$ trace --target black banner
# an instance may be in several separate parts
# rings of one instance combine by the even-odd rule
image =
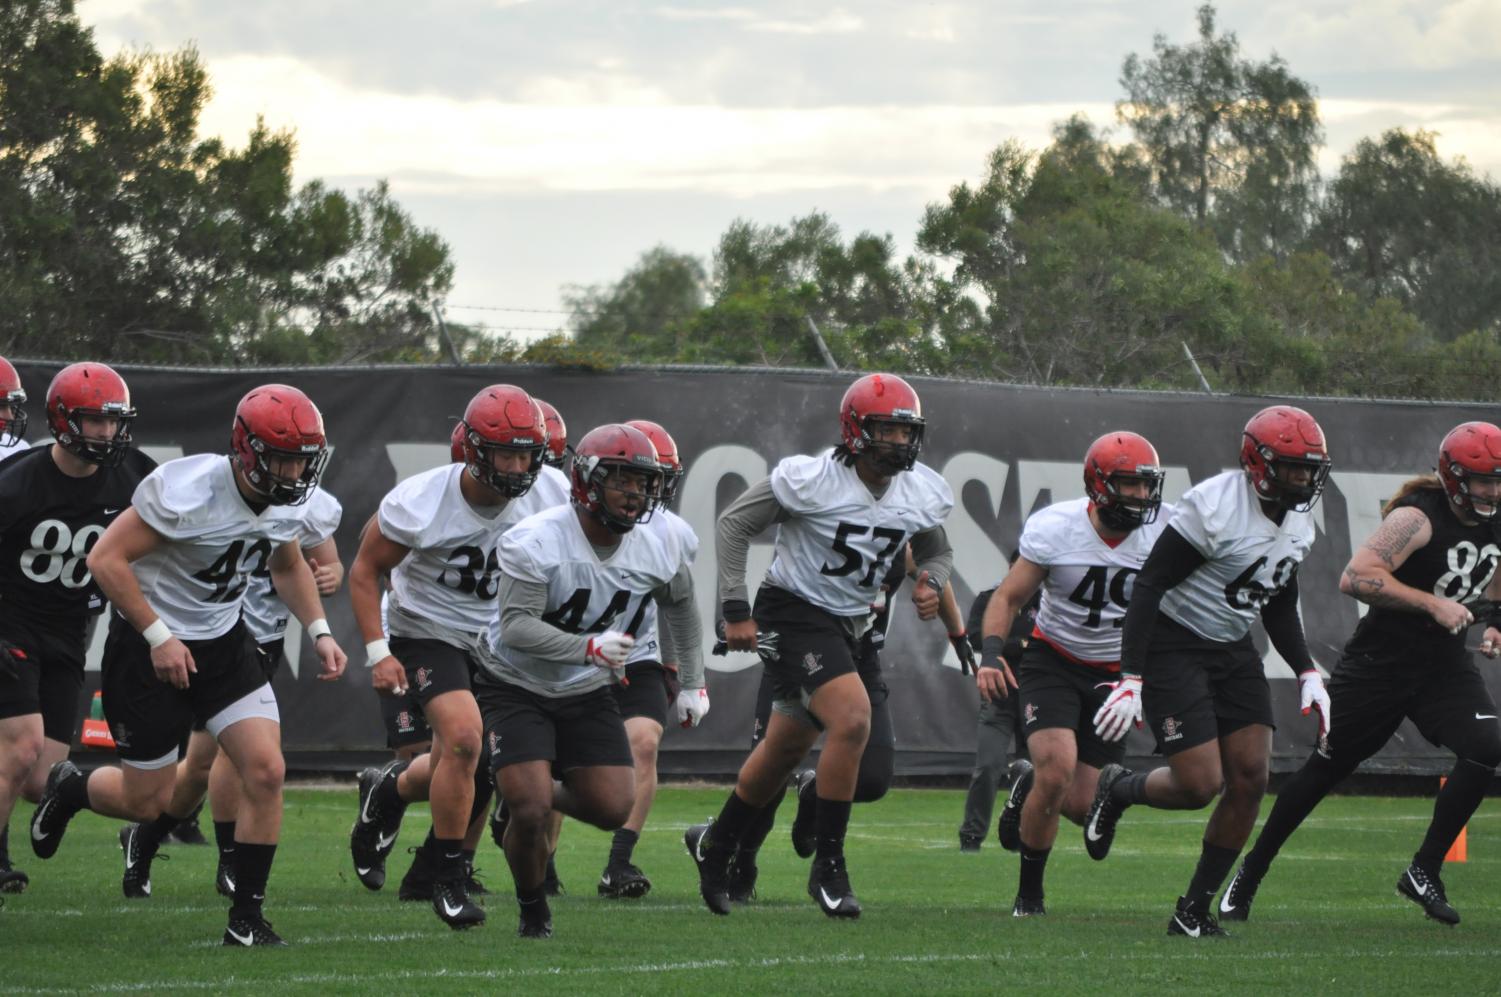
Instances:
[[[323,410],[334,453],[324,483],[346,510],[337,541],[347,567],[362,527],[397,480],[448,460],[449,432],[470,397],[488,383],[514,383],[558,406],[575,439],[597,424],[633,418],[656,419],[675,436],[688,469],[677,509],[698,532],[702,545],[695,575],[706,634],[712,632],[715,574],[714,517],[734,496],[789,454],[814,452],[837,441],[839,401],[852,376],[808,372],[652,369],[597,373],[535,368],[415,367],[271,371],[206,371],[121,368],[139,412],[136,440],[159,460],[183,454],[227,451],[233,408],[244,391],[271,380],[296,384]],[[1197,481],[1236,465],[1242,426],[1268,400],[1199,395],[1033,388],[915,378],[929,424],[923,460],[946,477],[958,500],[947,526],[956,554],[955,586],[965,611],[975,593],[998,582],[1026,515],[1043,504],[1082,495],[1082,455],[1092,439],[1111,429],[1131,429],[1152,439],[1169,471],[1165,496],[1170,502]],[[1300,576],[1304,618],[1315,657],[1331,668],[1362,607],[1338,593],[1337,580],[1353,549],[1378,523],[1381,503],[1406,477],[1432,469],[1441,437],[1462,420],[1495,418],[1477,406],[1311,399],[1296,402],[1315,414],[1328,435],[1335,470],[1317,513],[1318,541]],[[918,622],[904,591],[897,599],[884,659],[903,775],[967,772],[973,758],[977,699],[972,680],[961,675],[941,624]],[[277,679],[288,752],[383,751],[385,734],[346,596],[329,599],[329,620],[352,662],[342,683],[317,682],[288,641],[293,667]],[[663,744],[663,771],[711,775],[734,771],[747,748],[759,666],[753,655],[709,659],[712,712],[699,730],[670,730]],[[1268,650],[1267,667],[1279,719],[1272,765],[1282,771],[1302,763],[1313,739],[1312,723],[1297,714],[1297,686],[1289,669]],[[1368,767],[1385,772],[1445,772],[1447,756],[1406,725]],[[31,403],[31,439],[44,439],[43,394],[59,363],[18,363]],[[769,535],[751,551],[752,588],[771,558]],[[1137,730],[1128,743],[1133,756],[1151,752],[1151,737]],[[1486,666],[1493,693],[1501,694],[1496,667]]]

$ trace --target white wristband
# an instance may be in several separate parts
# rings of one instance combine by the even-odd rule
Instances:
[[[155,649],[173,638],[173,634],[162,620],[158,618],[144,630],[141,632],[141,636],[147,641],[150,648]]]
[[[369,665],[373,665],[387,657],[392,656],[387,639],[381,638],[367,643],[365,648]]]
[[[306,631],[310,638],[315,640],[324,636],[332,636],[330,628],[325,618],[320,618],[315,620],[306,627]]]

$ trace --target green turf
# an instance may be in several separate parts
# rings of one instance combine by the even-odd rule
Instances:
[[[346,843],[356,797],[352,787],[341,791],[296,790],[288,794],[284,839],[270,885],[268,916],[293,947],[276,951],[219,949],[226,905],[213,891],[214,849],[172,846],[154,869],[152,899],[126,902],[119,891],[118,825],[86,813],[76,818],[57,857],[44,863],[28,854],[25,803],[12,821],[13,858],[34,877],[30,889],[0,908],[0,992],[139,992],[378,993],[574,992],[657,993],[972,993],[1024,987],[1050,992],[1493,993],[1501,960],[1501,812],[1489,803],[1469,826],[1470,861],[1444,871],[1451,899],[1465,920],[1456,930],[1429,921],[1393,888],[1425,826],[1430,802],[1416,799],[1338,798],[1327,801],[1289,845],[1256,901],[1254,919],[1224,941],[1193,941],[1164,934],[1175,897],[1191,874],[1205,815],[1129,811],[1107,863],[1087,859],[1076,828],[1066,824],[1049,866],[1047,918],[1011,919],[1017,860],[990,840],[977,856],[958,853],[956,835],[963,797],[954,791],[897,791],[878,804],[856,807],[848,847],[852,880],[866,910],[858,924],[828,922],[805,895],[806,865],[792,854],[782,822],[764,850],[758,901],[717,919],[698,902],[695,871],[680,842],[685,826],[717,810],[724,790],[664,789],[636,857],[655,885],[642,901],[609,902],[594,895],[609,835],[568,823],[558,862],[569,895],[554,903],[555,937],[549,941],[519,941],[504,863],[487,839],[477,863],[492,889],[487,925],[463,934],[447,930],[426,905],[397,903],[394,888],[427,821],[423,808],[410,809],[385,893],[367,893],[353,877]]]

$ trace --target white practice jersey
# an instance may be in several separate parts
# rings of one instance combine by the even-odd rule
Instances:
[[[1315,528],[1310,513],[1288,511],[1280,526],[1267,517],[1245,471],[1227,471],[1194,486],[1178,502],[1168,524],[1208,560],[1162,598],[1161,611],[1204,638],[1225,643],[1243,639],[1267,601],[1290,582],[1315,541]]]
[[[832,449],[819,456],[793,456],[781,460],[769,477],[774,498],[793,517],[778,525],[773,558],[766,580],[839,617],[865,617],[877,599],[880,583],[891,559],[900,555],[913,534],[941,525],[954,504],[952,491],[942,477],[920,462],[911,470],[894,475],[884,495],[877,500],[853,468],[837,460]]]
[[[1163,507],[1153,523],[1136,528],[1113,548],[1102,539],[1088,518],[1089,499],[1080,498],[1050,505],[1027,519],[1019,544],[1020,556],[1046,569],[1035,625],[1048,641],[1071,657],[1087,663],[1117,663],[1121,655],[1121,628],[1135,578],[1165,526],[1171,507]]]
[[[568,502],[568,492],[559,490],[556,480],[540,474],[525,495],[509,501],[494,518],[481,515],[462,495],[459,481],[467,468],[456,462],[426,471],[400,482],[382,501],[377,514],[379,530],[387,539],[410,548],[411,553],[392,571],[390,581],[393,610],[398,606],[404,613],[468,634],[483,634],[495,614],[500,564],[497,544],[502,534],[533,513]],[[401,625],[393,623],[397,635],[428,636],[424,634],[401,634]]]
[[[648,599],[639,625],[640,630],[630,631],[637,641],[626,663],[647,662],[662,662],[662,655],[657,624],[658,612],[655,599]],[[675,541],[685,553],[687,563],[691,565],[696,558],[699,545],[698,537],[686,520],[666,509],[658,508],[641,529],[665,531],[676,535]]]
[[[246,625],[255,641],[262,644],[283,638],[288,624],[288,609],[273,588],[268,562],[253,572],[246,589],[243,608]],[[304,504],[305,520],[299,543],[304,551],[318,547],[334,535],[342,519],[342,506],[335,497],[317,485]]]
[[[0,462],[8,457],[26,450],[32,445],[24,440],[16,440],[10,443],[0,442]]]
[[[174,635],[183,640],[206,640],[226,634],[238,620],[250,576],[265,569],[275,549],[300,538],[305,528],[306,506],[269,505],[257,515],[238,491],[230,458],[216,453],[177,458],[158,467],[137,486],[131,504],[143,521],[168,541],[131,565],[145,597]]]
[[[685,531],[648,525],[628,531],[608,559],[601,562],[583,531],[573,506],[563,506],[534,515],[511,529],[501,540],[501,562],[507,575],[525,582],[547,586],[546,608],[542,620],[560,630],[574,634],[599,633],[611,629],[638,635],[655,592],[665,587],[690,563],[692,552],[685,547]],[[499,612],[490,621],[486,665],[502,679],[548,696],[577,695],[606,685],[613,680],[609,671],[584,662],[543,660],[507,645]]]

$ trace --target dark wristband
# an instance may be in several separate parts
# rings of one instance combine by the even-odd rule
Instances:
[[[742,600],[725,600],[722,605],[723,617],[726,622],[733,623],[742,622],[751,618],[751,609],[750,604]]]
[[[980,668],[1001,668],[1004,663],[1003,659],[1006,639],[998,635],[987,635],[982,639]]]

